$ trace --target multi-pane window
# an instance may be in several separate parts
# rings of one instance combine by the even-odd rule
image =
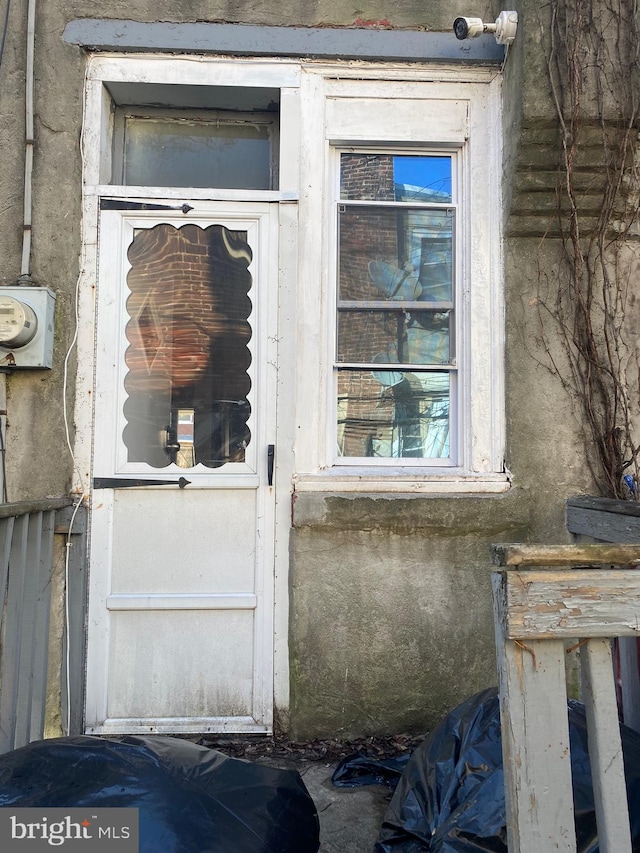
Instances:
[[[437,153],[419,154],[342,151],[340,156],[340,177],[338,207],[338,274],[336,356],[338,456],[344,460],[365,458],[422,460],[437,465],[455,464],[455,405],[457,384],[455,279],[456,221],[455,154]]]

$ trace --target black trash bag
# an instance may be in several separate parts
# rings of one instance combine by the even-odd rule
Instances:
[[[390,802],[373,853],[507,853],[504,781],[502,760],[499,704],[496,688],[475,695],[453,710],[414,752]],[[578,853],[599,853],[587,739],[585,712],[581,703],[569,701],[569,725],[574,804]],[[621,730],[633,846],[633,853],[640,853],[640,734],[623,726]]]
[[[78,736],[38,741],[0,756],[0,807],[130,807],[139,809],[139,853],[317,853],[319,846],[319,823],[315,806],[298,772],[272,768],[231,757],[188,741],[167,737],[126,737],[119,739]]]
[[[383,785],[388,787],[392,790],[396,788],[408,763],[411,753],[407,752],[400,755],[382,759],[370,757],[362,753],[355,752],[343,759],[336,768],[332,776],[332,783],[337,787],[358,787],[372,785]]]

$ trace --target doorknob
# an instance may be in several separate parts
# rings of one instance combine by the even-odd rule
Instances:
[[[275,446],[271,443],[267,448],[267,477],[268,485],[272,486],[273,484],[274,462],[275,458]]]

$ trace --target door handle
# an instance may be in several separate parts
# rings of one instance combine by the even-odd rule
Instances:
[[[268,486],[272,486],[273,484],[274,463],[275,459],[275,447],[272,443],[267,448],[267,478]]]
[[[171,462],[175,463],[177,455],[181,448],[180,444],[177,440],[177,431],[170,425],[168,425],[164,428],[165,436],[164,452],[170,457]]]

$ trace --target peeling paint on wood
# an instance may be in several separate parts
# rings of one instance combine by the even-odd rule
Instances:
[[[599,637],[640,636],[640,572],[633,570],[578,569],[570,571],[562,570],[514,570],[496,573],[501,577],[494,584],[494,591],[498,587],[499,621],[505,637],[509,639]]]
[[[500,698],[508,844],[510,853],[576,853],[568,728],[564,638],[582,638],[579,644],[583,689],[594,790],[600,853],[632,853],[611,650],[611,637],[639,635],[640,573],[634,569],[521,569],[495,571],[492,577]],[[585,553],[585,547],[549,548],[534,546],[499,546],[493,553],[500,565],[573,564],[577,552]],[[627,548],[605,546],[613,564],[636,561]],[[602,546],[586,546],[586,553],[598,563],[603,553]]]
[[[640,544],[607,544],[566,545],[552,545],[548,546],[519,544],[497,544],[492,546],[493,565],[504,566],[619,566],[627,566],[640,563]]]
[[[611,649],[611,642],[605,638],[589,639],[581,652],[582,689],[589,735],[588,739],[600,853],[631,853],[632,848],[623,761],[622,747],[618,717]]]

